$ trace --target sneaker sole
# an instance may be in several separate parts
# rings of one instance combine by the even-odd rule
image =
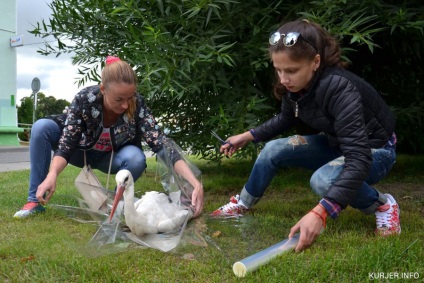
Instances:
[[[45,212],[45,207],[40,207],[42,208],[37,208],[30,212],[26,214],[22,215],[15,215],[21,211],[19,211],[13,216],[13,218],[18,219],[24,219],[30,217],[32,215],[39,214]]]

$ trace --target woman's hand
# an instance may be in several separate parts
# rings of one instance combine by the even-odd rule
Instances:
[[[249,142],[254,140],[254,138],[250,132],[251,131],[246,132],[238,135],[232,136],[227,139],[225,144],[221,146],[220,151],[222,153],[223,153],[228,156],[232,156],[238,149],[243,147]]]
[[[193,217],[195,218],[199,216],[201,213],[203,209],[204,205],[204,193],[202,185],[198,182],[199,183],[194,186],[194,190],[192,194],[192,200],[191,205],[192,205],[194,209],[194,213]]]
[[[292,238],[296,232],[300,230],[300,236],[299,241],[295,249],[296,252],[299,252],[311,246],[316,238],[318,237],[321,232],[325,227],[325,218],[327,217],[327,213],[324,208],[318,205],[310,212],[303,217],[292,227],[290,231],[289,238]]]
[[[184,160],[178,160],[174,165],[174,167],[175,171],[185,179],[192,185],[193,189],[193,191],[191,197],[191,204],[194,209],[194,212],[193,217],[196,217],[200,215],[203,209],[204,203],[204,193],[202,184],[199,181],[194,175],[193,173],[187,165]]]
[[[36,196],[39,201],[42,205],[46,205],[53,195],[56,189],[56,181],[59,174],[63,171],[67,164],[67,162],[64,158],[59,156],[55,156],[52,161],[49,172],[47,176],[43,182],[39,185],[37,189]]]
[[[38,200],[42,205],[46,205],[53,195],[56,189],[56,183],[57,177],[55,174],[49,173],[44,181],[39,185],[37,189],[36,196]]]

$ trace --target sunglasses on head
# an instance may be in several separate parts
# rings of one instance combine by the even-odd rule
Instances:
[[[286,34],[283,34],[278,31],[272,34],[269,39],[269,44],[273,46],[277,45],[280,40],[282,40],[284,46],[289,47],[291,47],[295,45],[299,38],[300,38],[310,45],[310,46],[314,48],[317,53],[318,53],[318,51],[316,47],[302,36],[300,33],[296,32],[290,32]]]

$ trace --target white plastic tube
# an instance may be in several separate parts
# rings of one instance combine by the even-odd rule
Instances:
[[[240,277],[244,277],[247,273],[255,270],[261,266],[267,263],[274,258],[279,255],[290,250],[294,249],[297,244],[299,240],[299,235],[301,234],[296,234],[293,238],[284,240],[257,253],[243,259],[243,260],[235,262],[233,265],[233,271],[236,276]]]

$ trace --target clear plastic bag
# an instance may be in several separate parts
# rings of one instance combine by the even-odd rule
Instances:
[[[146,215],[150,213],[152,218],[156,217],[156,214],[163,214],[162,217],[169,217],[169,222],[171,225],[167,232],[149,233],[141,236],[137,236],[132,233],[126,225],[124,215],[124,203],[122,200],[114,216],[109,222],[109,215],[114,196],[110,191],[105,190],[89,167],[84,167],[76,179],[75,184],[83,199],[78,199],[79,207],[61,205],[57,204],[53,206],[65,212],[67,216],[81,223],[94,223],[100,226],[97,231],[90,240],[89,245],[96,248],[105,248],[111,245],[121,248],[135,243],[140,246],[154,248],[166,252],[170,251],[178,246],[185,229],[193,214],[191,206],[191,197],[194,189],[189,182],[175,172],[173,162],[175,156],[184,160],[198,180],[202,183],[200,170],[193,164],[188,159],[180,147],[171,139],[167,139],[164,145],[163,153],[157,159],[157,174],[160,178],[160,182],[164,190],[161,197],[154,200],[150,205],[155,206],[155,209],[146,210]],[[177,212],[182,209],[185,213],[181,214],[184,218],[175,218],[176,213],[175,210],[169,215],[169,202],[178,207]],[[150,196],[148,192],[140,199],[135,199],[134,203]],[[143,185],[142,178],[137,183],[138,187]],[[166,200],[162,199],[166,193]]]

